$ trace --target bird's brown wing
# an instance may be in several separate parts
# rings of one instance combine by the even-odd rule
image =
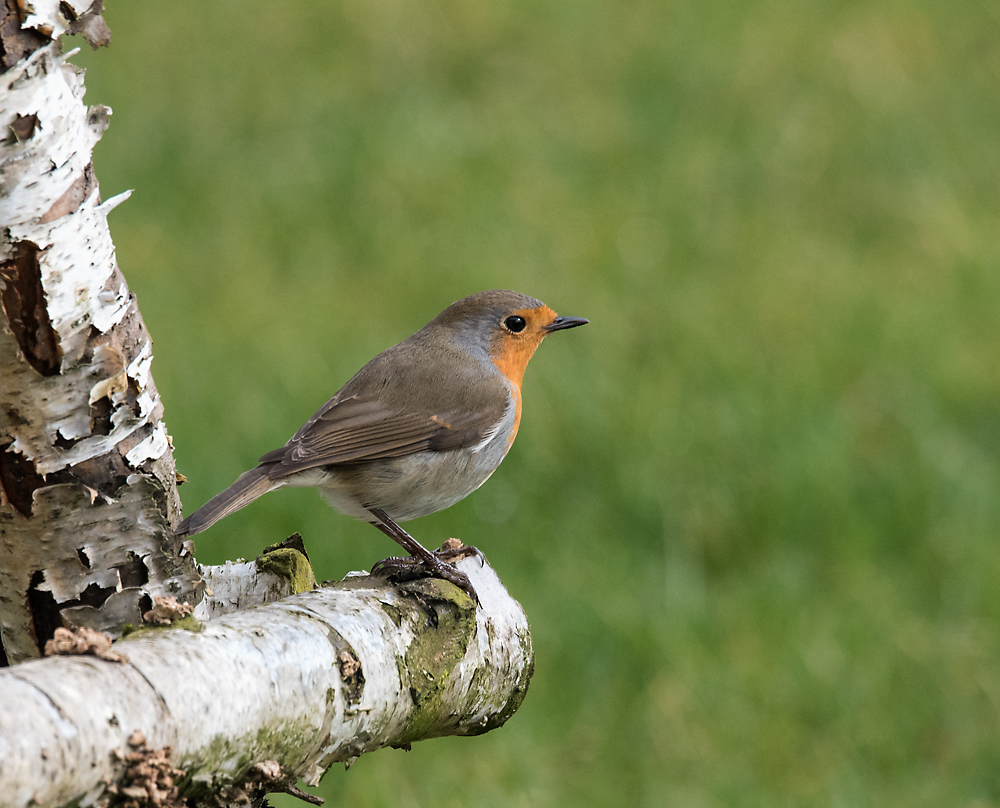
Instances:
[[[325,465],[351,463],[403,456],[427,450],[440,451],[476,445],[496,427],[503,416],[503,411],[490,409],[473,414],[460,415],[453,413],[431,414],[394,411],[381,402],[351,396],[346,398],[334,397],[309,420],[284,447],[264,455],[260,460],[261,464],[269,465],[268,476],[275,479],[297,472]]]

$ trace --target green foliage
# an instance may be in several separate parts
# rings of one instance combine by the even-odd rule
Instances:
[[[452,509],[410,524],[427,545],[454,535],[482,547],[531,618],[538,661],[529,697],[501,731],[362,757],[349,772],[331,771],[320,790],[336,806],[982,806],[1000,804],[1000,496],[1000,288],[997,189],[1000,178],[1000,15],[990,2],[767,0],[754,4],[638,1],[247,3],[206,3],[110,3],[111,51],[87,55],[89,100],[116,110],[96,158],[103,195],[137,189],[111,219],[120,262],[156,340],[154,368],[191,512],[290,434],[361,365],[463,295],[493,286],[520,290],[593,324],[546,341],[527,374],[522,429],[508,460],[484,488]],[[196,538],[201,561],[254,555],[276,539],[300,530],[320,578],[368,567],[394,549],[377,531],[334,514],[310,490],[276,492]]]

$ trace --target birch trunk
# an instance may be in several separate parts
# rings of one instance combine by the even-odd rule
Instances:
[[[138,624],[155,596],[170,595],[195,603],[203,590],[193,559],[171,532],[180,512],[173,461],[159,398],[150,373],[152,345],[135,301],[118,267],[106,217],[128,194],[102,202],[91,162],[92,149],[108,124],[110,109],[83,105],[83,73],[61,54],[58,36],[69,31],[107,32],[98,16],[79,3],[34,2],[24,24],[34,32],[14,27],[17,5],[8,0],[2,30],[5,70],[0,81],[0,187],[0,639],[6,661],[12,663],[38,656],[58,626],[86,626],[118,635],[124,623]]]

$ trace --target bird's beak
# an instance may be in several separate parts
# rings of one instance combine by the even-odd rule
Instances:
[[[577,317],[564,317],[560,316],[555,318],[552,322],[543,327],[548,334],[555,331],[563,330],[587,324],[589,320]]]

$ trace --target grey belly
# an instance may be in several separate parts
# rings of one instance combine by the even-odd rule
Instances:
[[[467,449],[444,452],[425,452],[409,456],[327,467],[308,471],[287,478],[286,484],[296,486],[317,486],[330,505],[342,513],[369,521],[374,521],[367,508],[380,508],[396,521],[404,521],[428,515],[451,506],[470,494],[486,481],[506,454],[506,439],[492,441],[477,452]]]

